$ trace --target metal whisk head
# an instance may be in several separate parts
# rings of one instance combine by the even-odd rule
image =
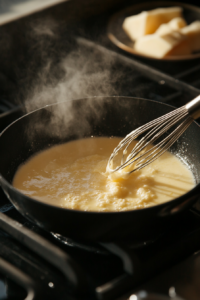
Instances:
[[[190,125],[194,121],[192,120],[200,117],[200,96],[191,101],[187,104],[142,126],[134,130],[125,137],[118,145],[114,150],[109,159],[107,167],[107,172],[112,173],[123,169],[128,167],[127,172],[129,174],[137,170],[141,169],[154,161],[170,148],[174,143],[183,133]],[[121,165],[113,169],[113,161],[116,155],[118,155],[121,150],[122,152]],[[132,143],[135,139],[139,140],[128,154],[128,150]],[[141,136],[142,134],[142,139],[137,139]],[[129,166],[133,167],[131,171]],[[154,145],[151,148],[150,145]]]

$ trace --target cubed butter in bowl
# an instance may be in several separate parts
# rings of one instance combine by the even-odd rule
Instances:
[[[145,35],[154,33],[159,27],[162,23],[167,23],[171,20],[178,17],[182,17],[182,8],[180,7],[170,7],[168,8],[159,8],[149,11],[144,11],[137,15],[135,15],[125,18],[125,19],[122,26],[124,30],[131,40],[135,41],[137,39]]]
[[[157,34],[147,35],[139,39],[135,42],[134,49],[139,53],[149,56],[157,58],[162,58],[167,56],[170,55],[176,56],[177,55],[189,55],[191,52],[190,46],[187,39],[184,35],[179,32],[175,31],[172,31],[168,33],[161,36]]]
[[[200,21],[195,21],[188,25],[183,16],[183,9],[180,7],[171,7],[159,8],[148,11],[143,11],[140,13],[132,16],[126,17],[122,25],[123,30],[134,43],[132,46],[136,53],[155,58],[162,59],[166,57],[189,56],[195,52],[200,51]]]

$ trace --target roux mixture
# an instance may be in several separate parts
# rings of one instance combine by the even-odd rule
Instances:
[[[17,170],[12,184],[23,193],[31,197],[47,203],[65,208],[88,211],[120,211],[138,209],[162,203],[168,201],[181,195],[193,188],[195,184],[193,176],[190,170],[176,157],[168,152],[164,154],[154,162],[148,166],[131,174],[128,178],[113,178],[105,174],[107,162],[110,155],[121,139],[117,138],[88,138],[70,142],[52,147],[39,153],[31,158]]]

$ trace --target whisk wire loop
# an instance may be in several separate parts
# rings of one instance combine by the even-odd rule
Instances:
[[[127,159],[127,162],[135,156],[137,155],[138,151],[142,151],[144,149],[151,143],[151,144],[156,141],[159,137],[161,137],[164,132],[165,132],[174,125],[175,122],[179,121],[180,117],[181,119],[183,115],[179,115],[181,116],[178,116],[174,119],[173,120],[171,116],[170,118],[165,120],[162,124],[158,124],[155,128],[151,129],[150,132],[145,135],[135,146],[131,152]],[[131,144],[129,143],[129,144],[126,148],[127,151],[127,147]],[[184,115],[186,114],[183,111]]]
[[[134,130],[125,137],[114,150],[109,159],[107,168],[111,173],[125,168],[133,164],[133,169],[127,172],[131,173],[137,170],[141,169],[154,161],[158,158],[171,147],[174,143],[183,133],[190,125],[195,117],[200,117],[200,96],[189,102],[189,103],[158,118],[153,120],[146,124]],[[120,150],[122,152],[121,165],[115,168],[110,168],[111,164],[113,166],[113,160]],[[135,145],[128,155],[128,149],[134,140],[144,134],[145,134]],[[177,128],[173,129],[174,125]]]
[[[140,159],[147,154],[150,153],[149,155],[143,158],[140,162],[135,165],[135,169],[129,172],[131,173],[146,166],[154,161],[158,158],[171,147],[176,140],[180,137],[185,130],[189,127],[193,120],[191,119],[193,118],[188,118],[188,119],[184,121],[184,124],[180,124],[179,128],[175,129],[166,139],[162,141],[158,144],[153,147],[142,155],[134,160],[134,161],[129,163],[129,165],[136,161]],[[160,150],[161,151],[157,152],[159,148]],[[152,157],[148,160],[146,160],[150,157]],[[155,149],[154,150],[154,151],[151,150]],[[171,136],[171,140],[170,138]]]
[[[181,124],[171,133],[164,139],[139,156],[134,159],[133,159],[137,154],[137,152],[126,161],[122,167],[126,167],[139,160],[140,160],[139,163],[135,164],[135,168],[136,166],[138,170],[142,164],[145,164],[145,166],[150,163],[152,162],[160,156],[167,150],[171,147],[171,146],[189,126],[193,120],[189,117]],[[134,170],[129,173],[131,173],[137,169],[134,169]],[[159,148],[161,150],[158,152]],[[150,144],[148,143],[147,147]],[[146,159],[151,158],[148,160]]]

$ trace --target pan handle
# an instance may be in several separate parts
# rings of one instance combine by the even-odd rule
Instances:
[[[7,232],[9,234],[15,239],[39,255],[44,259],[54,266],[63,273],[65,277],[70,284],[70,286],[74,293],[82,294],[86,292],[88,287],[88,283],[85,274],[78,264],[66,253],[56,246],[51,243],[47,240],[34,232],[30,230],[20,223],[12,219],[4,214],[0,212],[0,228]]]

